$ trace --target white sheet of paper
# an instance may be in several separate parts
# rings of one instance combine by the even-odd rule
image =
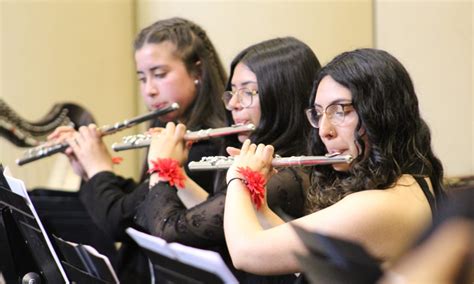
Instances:
[[[144,248],[157,253],[165,256],[169,258],[176,259],[176,255],[173,251],[169,249],[166,241],[160,238],[144,233],[132,228],[127,228],[126,231],[138,245]]]
[[[200,269],[216,274],[226,283],[233,284],[238,282],[219,254],[213,251],[199,249],[177,243],[168,243],[163,239],[138,231],[132,228],[127,228],[127,232],[140,246],[156,253]]]
[[[213,251],[200,249],[187,246],[177,243],[171,243],[168,245],[177,255],[177,259],[182,262],[212,273],[218,275],[226,283],[239,283],[235,277],[229,269],[225,263],[222,258],[218,253]]]

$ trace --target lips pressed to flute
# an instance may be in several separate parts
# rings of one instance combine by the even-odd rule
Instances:
[[[111,125],[106,125],[98,129],[102,136],[109,135],[121,130],[132,127],[139,123],[156,118],[156,117],[164,115],[175,110],[179,109],[179,105],[176,103],[174,103],[169,106],[165,108],[159,109],[144,115],[140,116]],[[52,155],[66,150],[69,145],[68,143],[59,143],[51,145],[44,145],[33,148],[25,152],[24,156],[16,160],[16,163],[20,166]]]
[[[184,139],[190,141],[195,141],[218,137],[240,133],[254,131],[256,127],[252,124],[247,124],[243,125],[240,124],[231,126],[211,129],[213,128],[194,131],[189,131],[185,134]],[[152,136],[145,134],[140,134],[136,135],[128,136],[124,137],[122,143],[114,143],[111,148],[115,151],[119,151],[142,148],[150,146]]]

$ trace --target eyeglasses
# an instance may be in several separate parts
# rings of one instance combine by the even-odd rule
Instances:
[[[232,110],[233,109],[229,104],[232,99],[234,95],[237,95],[237,99],[239,103],[243,108],[247,108],[251,106],[253,102],[253,97],[257,95],[259,91],[253,90],[251,90],[247,88],[243,88],[235,91],[226,91],[223,93],[222,100],[224,101],[226,109],[228,110]]]
[[[324,113],[325,113],[331,124],[336,126],[341,125],[344,121],[345,117],[348,112],[346,108],[352,106],[352,103],[348,103],[344,104],[334,104],[327,106],[324,112],[319,109],[314,108],[309,108],[305,110],[307,118],[311,125],[315,128],[320,128],[321,119]]]

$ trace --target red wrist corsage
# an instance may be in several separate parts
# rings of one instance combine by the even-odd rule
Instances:
[[[259,172],[251,170],[249,167],[241,168],[243,167],[237,167],[237,172],[241,174],[244,178],[244,182],[250,193],[252,201],[255,205],[258,210],[264,202],[266,181],[262,174]]]
[[[164,179],[169,182],[170,185],[173,186],[177,185],[179,187],[184,188],[184,183],[185,177],[180,166],[178,161],[170,158],[165,158],[163,159],[150,160],[153,166],[148,170],[148,174],[158,173],[159,177]]]

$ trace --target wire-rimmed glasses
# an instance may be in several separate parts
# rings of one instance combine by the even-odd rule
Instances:
[[[257,95],[259,91],[249,89],[247,88],[242,88],[235,91],[225,91],[223,94],[222,98],[225,104],[226,109],[231,110],[233,109],[229,104],[232,99],[234,95],[237,95],[237,99],[241,107],[246,108],[250,107],[252,105],[253,101],[253,97]]]
[[[338,103],[336,104],[332,104],[326,107],[323,113],[323,111],[314,107],[306,109],[305,111],[307,118],[311,125],[315,128],[320,128],[321,119],[324,113],[332,124],[337,126],[342,124],[348,111],[346,109],[347,107],[351,107],[353,103]]]

